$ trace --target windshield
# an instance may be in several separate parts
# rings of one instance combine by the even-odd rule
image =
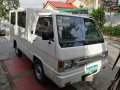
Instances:
[[[78,17],[68,16],[59,15],[55,16],[57,17],[57,26],[58,32],[59,42],[61,47],[72,47],[86,45],[99,43],[103,43],[104,41],[102,36],[95,23],[92,19]]]

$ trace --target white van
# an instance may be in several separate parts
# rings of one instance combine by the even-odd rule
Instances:
[[[33,9],[27,8],[29,9],[11,11],[10,14],[10,21],[11,37],[13,40],[13,47],[15,48],[16,54],[20,57],[23,53],[32,61],[34,66],[34,70],[37,80],[41,82],[44,82],[46,76],[50,79],[61,88],[79,81],[87,81],[88,79],[102,70],[103,70],[108,62],[107,57],[108,52],[102,35],[93,19],[86,16],[75,15],[68,13],[63,13],[42,9]]]

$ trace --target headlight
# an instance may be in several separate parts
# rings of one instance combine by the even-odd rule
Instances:
[[[71,60],[63,61],[59,60],[58,63],[58,70],[59,72],[63,72],[64,70],[72,67],[73,63],[73,61]]]
[[[72,65],[73,61],[71,60],[67,61],[65,61],[64,64],[64,69],[67,69],[72,67]]]

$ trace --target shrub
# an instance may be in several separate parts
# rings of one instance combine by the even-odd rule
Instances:
[[[101,28],[101,30],[103,33],[103,34],[107,35],[116,36],[120,37],[120,25],[116,26],[105,26]]]
[[[101,28],[102,28],[105,23],[105,15],[104,8],[100,8],[96,9],[93,9],[91,16],[92,14],[92,16],[96,21],[100,29]]]

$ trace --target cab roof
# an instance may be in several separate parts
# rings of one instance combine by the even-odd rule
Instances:
[[[55,10],[51,10],[38,8],[27,8],[23,9],[11,10],[11,12],[15,12],[18,11],[16,12],[21,11],[28,11],[29,12],[30,11],[37,12],[39,16],[40,15],[42,14],[43,15],[54,15],[52,14],[57,15],[62,15],[71,16],[80,17],[87,18],[91,18],[91,16],[86,14],[82,15],[83,14],[74,14],[66,12],[62,12]]]

